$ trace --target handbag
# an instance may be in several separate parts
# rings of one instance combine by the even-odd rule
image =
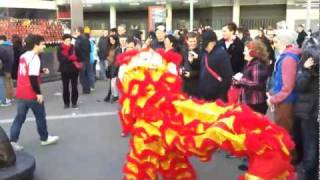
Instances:
[[[240,93],[240,88],[237,87],[233,85],[231,85],[229,89],[227,94],[228,98],[228,102],[235,103],[235,104],[239,103]]]
[[[79,71],[83,69],[83,63],[76,60],[77,61],[72,61],[73,65],[77,68],[76,69],[80,70]]]

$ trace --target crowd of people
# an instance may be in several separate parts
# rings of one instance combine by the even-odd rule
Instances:
[[[316,32],[308,38],[301,24],[298,28],[298,33],[286,29],[278,30],[270,28],[259,30],[258,36],[252,38],[248,29],[242,27],[238,28],[235,23],[231,22],[222,27],[222,38],[218,39],[217,35],[211,27],[199,28],[189,32],[185,31],[176,31],[172,34],[168,34],[164,25],[158,25],[154,32],[150,32],[146,40],[142,42],[141,33],[134,33],[129,37],[125,25],[120,25],[116,28],[104,30],[103,35],[97,41],[81,27],[74,29],[72,34],[61,35],[62,41],[57,50],[63,88],[63,102],[65,108],[78,108],[78,80],[79,78],[83,94],[89,94],[95,91],[96,66],[99,66],[99,79],[107,83],[105,102],[115,102],[119,99],[119,95],[116,84],[118,77],[119,68],[116,62],[117,56],[122,53],[134,49],[151,48],[155,50],[162,49],[166,51],[173,51],[180,54],[183,60],[179,68],[179,74],[183,80],[183,91],[191,97],[211,101],[220,100],[228,103],[230,89],[236,90],[237,94],[236,102],[248,105],[253,111],[265,115],[269,108],[274,115],[275,123],[284,128],[291,134],[296,144],[296,150],[292,152],[299,176],[307,180],[317,179],[318,155],[317,143],[318,137],[318,118],[319,69],[320,33]],[[17,74],[20,55],[22,51],[21,39],[15,40],[10,44],[4,36],[0,36],[0,53],[3,66],[0,76],[0,100],[2,105],[6,105],[14,97],[13,93],[12,79],[18,76],[17,99],[24,98],[24,94],[19,94],[19,77],[22,78],[21,71]],[[18,107],[18,114],[11,128],[11,139],[17,150],[22,148],[17,142],[21,126],[25,118],[25,110],[21,114],[19,107],[35,107],[31,104],[23,104]],[[41,117],[37,123],[42,142],[46,145],[57,141],[58,137],[48,135],[44,122],[46,117]],[[40,89],[33,78],[38,78],[38,73],[29,73],[29,84],[30,94],[35,98],[34,102],[42,102]],[[34,47],[38,47],[45,39],[33,43]],[[239,168],[246,169],[245,158]],[[30,50],[20,57],[29,58]],[[30,41],[34,38],[28,36],[25,41]],[[43,113],[34,112],[37,118]],[[127,136],[123,132],[120,136]]]
[[[10,40],[13,35],[17,35],[20,37],[24,38],[29,34],[38,34],[44,37],[46,44],[56,44],[61,42],[61,37],[63,33],[63,28],[62,24],[58,21],[54,20],[40,19],[21,19],[8,18],[4,19],[0,19],[0,32],[3,32],[5,36]]]

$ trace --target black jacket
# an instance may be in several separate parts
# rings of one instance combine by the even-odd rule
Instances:
[[[300,48],[301,48],[306,36],[307,36],[307,33],[303,30],[302,32],[298,33],[298,37],[297,40],[296,40],[299,47]]]
[[[9,73],[11,73],[12,69],[12,67],[14,59],[14,55],[13,46],[11,44],[7,44],[5,41],[5,44],[0,45],[0,46],[4,48],[4,49],[7,53],[8,62],[5,64],[4,68],[4,72]]]
[[[244,54],[243,56],[244,49],[244,45],[241,40],[237,37],[236,38],[232,44],[231,44],[227,50],[226,46],[225,41],[226,40],[222,39],[218,42],[218,46],[220,46],[224,48],[228,53],[230,56],[231,63],[233,72],[233,74],[235,74],[239,72],[242,72],[245,62],[244,64]]]
[[[182,73],[183,83],[183,91],[192,96],[197,96],[198,85],[200,68],[200,64],[202,53],[198,48],[197,48],[193,50],[193,51],[198,54],[198,58],[193,60],[193,61],[191,64],[188,60],[189,51],[183,51],[183,61],[181,65],[182,70],[183,69]],[[190,77],[185,77],[183,74],[186,72],[190,72]]]
[[[297,92],[298,96],[297,100],[295,104],[295,108],[294,112],[296,117],[302,120],[317,120],[319,108],[319,69],[318,65],[317,65],[310,70],[303,68],[303,61],[301,61],[298,66],[298,70],[296,80],[296,85],[295,89]]]
[[[0,46],[0,76],[3,76],[5,71],[6,73],[7,71],[8,66],[10,66],[9,55],[5,48],[2,46]]]
[[[22,46],[16,46],[18,47],[13,47],[14,53],[14,58],[12,68],[12,77],[13,79],[17,79],[18,65],[19,67],[20,56],[23,54],[24,50]]]
[[[98,43],[98,50],[97,54],[99,58],[101,61],[106,59],[108,50],[108,37],[101,36]]]
[[[232,74],[232,69],[230,61],[230,57],[226,51],[220,46],[215,46],[211,53],[204,52],[200,64],[199,84],[198,89],[198,97],[207,100],[211,100],[222,99],[223,101],[227,101],[227,93],[231,84],[232,78],[233,72]],[[220,82],[210,74],[208,70],[205,65],[205,57],[208,56],[208,66],[218,74],[222,78],[222,82]]]
[[[81,35],[77,37],[75,44],[75,49],[76,55],[79,60],[80,61],[84,63],[90,63],[90,56],[91,48],[89,39],[84,36],[85,35]]]
[[[59,63],[59,67],[58,71],[61,72],[65,73],[70,72],[78,72],[77,68],[75,67],[70,59],[70,57],[73,53],[74,52],[74,48],[71,44],[71,46],[68,52],[68,56],[67,56],[63,53],[63,48],[64,48],[62,44],[58,47],[57,54]]]

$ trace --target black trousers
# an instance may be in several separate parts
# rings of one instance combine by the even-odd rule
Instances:
[[[72,105],[76,105],[78,100],[78,72],[68,72],[66,73],[61,73],[63,88],[63,100],[65,105],[70,105],[70,81],[71,83],[71,101]]]

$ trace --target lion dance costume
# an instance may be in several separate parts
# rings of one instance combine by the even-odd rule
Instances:
[[[198,157],[203,161],[209,161],[212,154],[217,150],[224,150],[239,157],[248,156],[248,171],[238,178],[242,180],[282,180],[293,179],[293,167],[290,163],[291,159],[290,153],[295,146],[287,132],[270,121],[265,117],[254,112],[246,106],[235,103],[207,102],[195,99],[191,99],[181,91],[181,80],[178,74],[178,69],[181,59],[180,55],[172,52],[156,51],[147,49],[140,51],[130,51],[119,56],[117,61],[120,65],[119,76],[120,80],[118,84],[121,95],[119,102],[121,106],[119,113],[124,133],[131,133],[130,144],[130,151],[127,156],[127,161],[123,169],[125,180],[156,180],[160,174],[164,180],[191,180],[196,179],[196,174],[188,159],[191,155]]]

